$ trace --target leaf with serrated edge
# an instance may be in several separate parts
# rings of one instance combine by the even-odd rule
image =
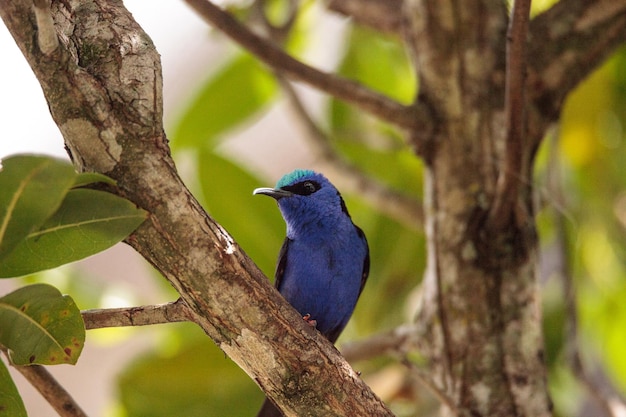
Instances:
[[[17,290],[5,296],[0,298],[0,343],[8,348],[12,362],[18,365],[43,364],[48,365],[64,363],[75,364],[83,348],[85,337],[84,324],[79,310],[71,297],[62,294],[55,288],[47,284],[34,284]]]
[[[14,249],[11,254],[0,262],[0,278],[14,277],[52,268],[81,259],[104,250],[123,240],[145,220],[147,213],[136,207],[133,203],[118,196],[102,191],[87,189],[75,189],[69,191],[59,210],[38,230],[31,233],[24,242]]]

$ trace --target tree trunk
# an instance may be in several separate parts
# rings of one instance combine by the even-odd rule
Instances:
[[[463,7],[455,7],[454,2],[414,1],[408,3],[407,11],[412,18],[411,34],[417,61],[422,94],[433,109],[439,127],[424,154],[427,165],[425,206],[428,247],[428,267],[424,282],[424,306],[418,318],[423,330],[421,347],[432,367],[435,383],[457,409],[447,411],[452,415],[491,416],[549,416],[552,408],[547,389],[541,328],[540,300],[535,275],[537,244],[531,197],[531,160],[527,146],[518,157],[524,165],[517,182],[513,204],[496,219],[491,218],[498,195],[499,161],[506,159],[505,68],[505,46],[508,17],[504,2],[465,2]]]

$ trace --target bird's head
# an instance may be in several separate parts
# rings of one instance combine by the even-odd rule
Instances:
[[[277,200],[278,205],[287,224],[287,232],[290,237],[299,232],[306,232],[310,228],[334,228],[337,222],[349,217],[346,207],[340,194],[328,179],[321,174],[310,170],[302,170],[298,169],[282,177],[277,183],[275,188],[256,188],[253,193],[267,195]]]

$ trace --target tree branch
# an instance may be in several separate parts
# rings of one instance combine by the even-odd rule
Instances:
[[[402,128],[423,129],[429,129],[430,122],[427,109],[421,104],[414,106],[405,106],[381,94],[375,92],[354,81],[342,78],[316,69],[297,60],[272,43],[253,33],[240,23],[230,14],[207,0],[185,0],[199,15],[266,64],[294,80],[304,82],[339,99],[347,102]]]
[[[9,359],[9,364],[22,374],[27,381],[36,389],[61,417],[87,417],[87,415],[74,400],[70,395],[46,369],[42,366],[38,365],[20,366],[11,364]],[[2,348],[6,356],[6,350]]]
[[[561,0],[548,10],[537,16],[530,22],[528,56],[533,58],[529,61],[528,98],[535,106],[533,117],[539,120],[537,127],[529,136],[536,148],[543,137],[542,133],[547,125],[557,120],[566,95],[614,52],[626,40],[626,0],[603,0],[599,1],[577,0]]]
[[[85,310],[81,312],[85,325],[86,330],[110,327],[139,326],[194,320],[192,316],[183,300],[179,298],[177,301],[163,304],[145,306],[122,308],[98,309]]]
[[[30,0],[0,0],[0,14],[41,84],[52,115],[63,135],[74,164],[79,170],[105,173],[117,181],[118,193],[149,212],[149,218],[126,241],[165,276],[178,291],[197,323],[282,409],[286,415],[387,416],[393,415],[364,383],[328,341],[303,321],[301,317],[270,284],[268,280],[221,226],[209,217],[179,178],[170,155],[162,123],[162,82],[159,56],[151,41],[119,1],[99,0],[52,3],[52,13],[61,46],[49,55],[44,55],[34,43],[37,31]]]
[[[495,199],[489,214],[489,225],[498,231],[506,226],[514,215],[518,204],[520,181],[522,177],[522,164],[525,146],[526,106],[525,96],[526,76],[527,71],[526,56],[527,37],[531,0],[515,0],[507,34],[505,97],[505,106],[506,140],[505,151],[500,170],[495,195]]]

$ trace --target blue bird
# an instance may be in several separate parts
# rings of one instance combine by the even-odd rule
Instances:
[[[336,341],[351,316],[369,273],[369,250],[366,238],[362,230],[352,222],[344,201],[337,189],[321,174],[308,170],[296,170],[280,178],[275,188],[258,188],[252,193],[266,195],[275,199],[287,226],[286,237],[279,254],[275,275],[275,286],[288,302],[306,319],[312,323],[332,344]],[[257,417],[277,417],[283,415],[267,398]]]

